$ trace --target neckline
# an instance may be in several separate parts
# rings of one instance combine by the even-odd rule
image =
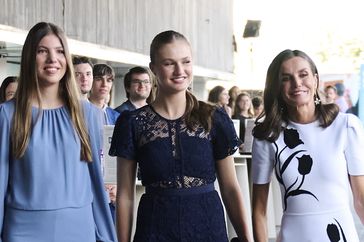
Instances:
[[[43,108],[40,110],[45,111],[55,111],[60,110],[64,108],[64,105],[61,105],[61,106],[53,108]],[[37,110],[39,111],[40,109],[39,107],[33,106],[32,105],[32,109]]]
[[[180,120],[181,118],[182,120],[183,114],[182,116],[175,119],[169,119],[165,117],[164,117],[157,112],[152,105],[148,105],[148,106],[157,116],[163,120],[173,122],[173,121],[175,122]]]
[[[311,126],[315,125],[319,123],[319,121],[320,120],[316,119],[314,121],[307,123],[301,123],[295,122],[291,120],[289,120],[289,124],[292,124],[296,126]]]

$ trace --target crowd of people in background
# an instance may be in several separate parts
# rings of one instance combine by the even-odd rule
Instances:
[[[229,88],[219,85],[211,89],[205,102],[197,100],[190,89],[193,78],[193,61],[191,45],[182,34],[174,31],[164,31],[155,36],[150,47],[150,67],[139,66],[131,67],[124,76],[125,101],[111,108],[112,90],[116,76],[113,68],[105,63],[92,63],[90,58],[83,56],[70,56],[64,32],[55,24],[40,22],[29,31],[22,52],[20,76],[10,76],[3,80],[0,89],[0,213],[1,241],[13,242],[28,241],[49,241],[55,237],[60,237],[51,241],[117,242],[130,241],[134,204],[134,192],[137,170],[146,192],[140,201],[134,241],[228,241],[224,213],[223,204],[240,241],[252,241],[248,226],[242,195],[234,169],[233,153],[245,142],[246,120],[255,120],[253,154],[253,215],[254,235],[255,241],[266,241],[266,209],[271,174],[273,170],[285,193],[282,199],[285,214],[279,239],[283,242],[295,240],[298,229],[305,228],[306,240],[310,239],[313,218],[305,212],[317,212],[316,200],[322,202],[322,208],[329,210],[325,216],[319,216],[318,220],[327,230],[313,233],[320,241],[332,236],[329,232],[330,223],[340,227],[340,233],[351,241],[357,241],[345,202],[337,196],[336,211],[331,212],[330,201],[315,196],[325,194],[334,186],[351,185],[359,216],[364,222],[363,175],[362,154],[357,147],[363,144],[363,138],[356,135],[363,131],[356,119],[343,113],[357,113],[357,106],[351,104],[343,83],[328,85],[321,91],[316,66],[304,52],[285,50],[274,59],[268,70],[265,93],[242,89],[237,86]],[[325,160],[319,149],[312,144],[312,133],[329,130],[341,136],[348,134],[335,151],[343,165],[348,162],[348,171],[341,165],[331,166],[332,172],[341,176],[323,190],[315,190],[314,184],[305,178],[311,171],[313,160],[306,148],[310,148],[316,158]],[[103,156],[106,152],[117,157],[117,184],[103,184]],[[288,168],[292,159],[286,148],[293,149],[301,144],[307,147],[294,153],[307,152],[297,160],[300,184],[284,176],[285,169],[292,174],[297,171]],[[110,150],[102,150],[102,125],[115,125]],[[310,206],[301,209],[302,204],[290,197],[303,197],[308,196]],[[236,134],[232,119],[240,120],[239,133]],[[221,198],[213,186],[215,179],[219,181]],[[289,212],[305,214],[299,220]],[[318,176],[313,179],[323,184],[323,178]],[[319,138],[331,144],[324,134]],[[281,154],[286,158],[284,164],[280,164]],[[321,172],[329,166],[318,165]],[[307,94],[304,99],[298,98],[303,93]],[[348,191],[340,190],[342,196]]]

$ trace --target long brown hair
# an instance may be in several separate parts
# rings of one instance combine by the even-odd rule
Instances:
[[[215,104],[218,104],[219,103],[219,99],[221,94],[225,89],[225,88],[219,85],[217,86],[216,86],[210,90],[208,97],[208,102]]]
[[[209,131],[211,129],[212,117],[215,107],[204,102],[198,100],[191,92],[187,90],[186,93],[186,109],[184,115],[186,122],[187,127],[191,130],[195,128],[197,124],[201,124],[205,129]],[[165,45],[171,43],[176,40],[182,40],[186,42],[190,47],[190,44],[186,38],[186,37],[181,34],[177,32],[172,30],[168,30],[160,33],[153,38],[150,48],[150,56],[151,64],[154,64],[158,55],[158,51]]]
[[[233,115],[236,116],[240,115],[241,111],[241,107],[240,109],[239,103],[244,96],[248,97],[250,100],[250,106],[247,111],[249,117],[246,118],[253,118],[254,116],[254,111],[250,96],[248,92],[243,91],[237,96],[235,101]]]
[[[65,58],[67,63],[66,72],[62,79],[60,80],[59,93],[62,98],[69,113],[74,127],[80,139],[81,145],[81,160],[91,161],[91,148],[89,138],[80,104],[80,99],[75,79],[71,56],[69,52],[67,41],[63,31],[57,26],[51,23],[40,22],[31,28],[26,38],[22,51],[22,53],[18,88],[15,100],[15,110],[11,134],[12,154],[14,158],[19,158],[23,156],[29,142],[32,130],[32,102],[32,98],[35,97],[39,107],[38,118],[41,114],[42,110],[41,96],[38,78],[36,68],[36,55],[38,46],[43,37],[51,34],[57,36],[63,46]]]
[[[268,69],[266,79],[264,94],[264,111],[258,116],[255,127],[253,130],[254,137],[261,139],[265,139],[271,142],[275,141],[278,137],[283,128],[284,123],[288,122],[288,116],[286,103],[283,100],[281,90],[282,92],[282,82],[279,77],[280,68],[283,62],[294,57],[300,57],[304,59],[309,63],[311,70],[314,75],[316,74],[318,79],[316,92],[314,99],[321,100],[318,91],[319,81],[317,68],[312,59],[305,53],[299,50],[291,50],[287,49],[278,54],[273,60]],[[316,106],[316,113],[322,127],[328,127],[334,120],[339,112],[338,107],[334,104],[328,104],[324,105],[320,101]]]

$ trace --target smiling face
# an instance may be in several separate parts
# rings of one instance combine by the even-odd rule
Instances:
[[[131,80],[130,87],[127,91],[129,92],[129,97],[132,101],[145,100],[147,99],[151,91],[151,88],[152,84],[149,75],[146,73],[135,73],[131,75]]]
[[[239,101],[238,99],[238,105],[241,111],[248,111],[251,106],[251,100],[249,96],[245,95],[244,95],[242,96],[241,97]]]
[[[67,65],[63,47],[58,37],[53,34],[49,34],[42,38],[38,45],[36,53],[36,62],[37,74],[39,81],[39,85],[42,87],[53,85],[59,85],[60,80],[62,79],[65,74]]]
[[[317,74],[313,73],[311,68],[309,62],[303,58],[299,57],[293,57],[283,62],[280,69],[279,76],[282,84],[281,91],[282,98],[286,104],[288,111],[294,112],[301,108],[315,109],[314,98],[315,93],[317,88],[318,80]]]
[[[183,91],[186,91],[192,80],[192,58],[191,49],[188,43],[183,40],[178,39],[162,46],[158,51],[156,55],[154,63],[151,63],[150,66],[152,70],[158,78],[159,92],[171,93],[175,93]]]

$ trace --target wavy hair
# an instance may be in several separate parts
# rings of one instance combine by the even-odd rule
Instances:
[[[282,82],[279,77],[280,70],[282,63],[294,57],[298,57],[302,58],[308,62],[311,70],[314,75],[316,74],[318,79],[316,92],[313,98],[321,100],[318,93],[319,81],[317,67],[311,58],[305,53],[299,50],[294,50],[286,49],[278,54],[273,60],[268,69],[266,79],[264,94],[264,110],[258,117],[256,121],[256,125],[253,131],[254,138],[265,139],[271,142],[275,141],[278,137],[280,133],[284,128],[284,123],[288,122],[287,106],[282,97]],[[325,105],[321,102],[316,105],[316,114],[320,122],[320,127],[328,127],[335,119],[339,111],[338,107],[334,104],[327,104]]]
[[[11,140],[12,154],[15,158],[19,158],[23,156],[28,145],[32,130],[32,101],[34,97],[39,107],[38,119],[42,113],[42,108],[41,95],[38,76],[37,77],[36,57],[38,45],[43,38],[48,35],[55,35],[60,41],[63,47],[67,65],[65,74],[60,81],[59,88],[59,95],[63,100],[68,111],[73,125],[81,143],[81,159],[87,161],[92,161],[91,150],[88,131],[87,131],[80,102],[80,99],[74,75],[73,65],[66,38],[64,32],[57,26],[51,23],[39,22],[31,28],[26,38],[22,51],[19,80],[18,78],[18,87],[15,99],[15,110],[11,134]]]

